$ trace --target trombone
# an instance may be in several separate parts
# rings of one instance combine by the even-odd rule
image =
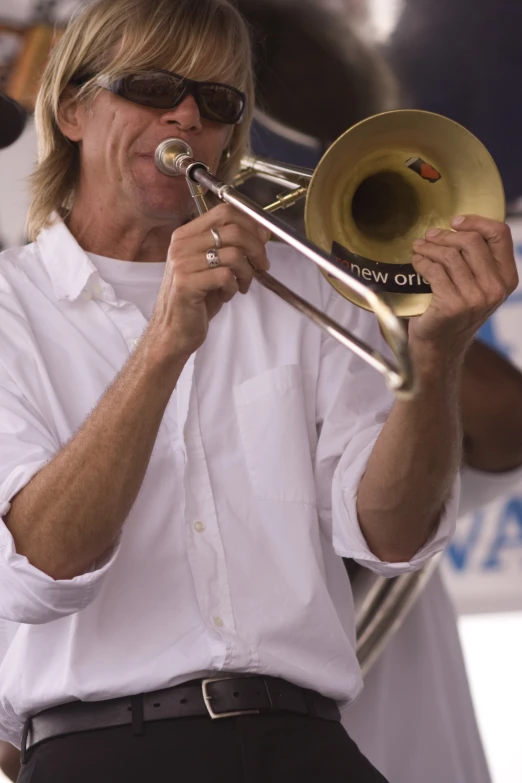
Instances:
[[[211,174],[206,164],[194,159],[190,145],[182,139],[173,137],[165,140],[156,148],[155,161],[158,170],[169,176],[184,176],[201,215],[208,210],[201,187],[207,189],[224,202],[232,205],[255,220],[311,260],[325,273],[334,277],[365,301],[368,308],[374,312],[396,360],[396,365],[290,289],[267,272],[256,272],[255,276],[259,283],[282,298],[309,318],[318,326],[345,346],[383,375],[389,388],[398,398],[409,399],[414,395],[414,374],[408,351],[406,328],[383,297],[357,280],[335,264],[325,252],[301,236],[277,217],[271,216],[254,202],[230,185],[219,180]],[[295,168],[279,164],[284,170],[284,175],[311,180],[313,172],[302,168]],[[268,177],[267,164],[248,159],[249,167],[263,167]],[[295,198],[305,194],[289,194]],[[278,203],[270,209],[280,208]],[[278,175],[273,172],[272,180]]]
[[[415,394],[414,373],[408,350],[406,326],[399,318],[420,315],[428,307],[431,296],[429,285],[417,276],[411,264],[412,241],[433,227],[449,227],[453,214],[479,214],[499,220],[504,220],[505,200],[499,172],[485,147],[473,134],[448,118],[425,111],[397,110],[373,116],[350,128],[331,145],[315,170],[295,167],[265,159],[246,156],[235,182],[240,184],[253,175],[264,178],[290,190],[264,209],[230,185],[215,178],[203,162],[195,160],[189,144],[178,138],[167,139],[158,146],[154,155],[157,168],[168,176],[184,175],[200,214],[207,211],[203,188],[245,213],[314,262],[339,293],[357,305],[374,312],[395,360],[394,364],[266,272],[254,272],[259,283],[289,303],[383,375],[392,393],[405,400]],[[308,239],[270,213],[290,205],[304,196]],[[374,279],[387,281],[383,291],[358,279],[353,269],[360,270],[365,281],[371,279],[371,270],[379,270]],[[344,261],[334,261],[327,251],[340,244]]]

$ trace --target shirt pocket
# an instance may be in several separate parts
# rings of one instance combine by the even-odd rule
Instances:
[[[307,410],[303,372],[299,365],[283,365],[269,370],[234,387],[234,399],[241,441],[253,493],[256,498],[274,501],[283,501],[314,505],[316,500],[313,458],[317,438],[313,412]]]

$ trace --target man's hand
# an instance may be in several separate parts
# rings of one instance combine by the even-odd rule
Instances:
[[[229,205],[222,204],[174,231],[168,254],[165,273],[150,323],[145,336],[153,342],[157,352],[162,352],[167,359],[190,355],[205,341],[210,320],[238,293],[247,294],[256,269],[267,272],[269,265],[264,246],[270,237],[270,232],[252,219]],[[206,252],[216,245],[210,229],[218,233],[222,245],[218,252],[219,266],[210,269],[206,257]]]
[[[412,244],[416,253],[412,260],[413,267],[432,287],[433,296],[429,307],[421,317],[411,319],[409,327],[410,343],[413,348],[431,349],[445,356],[459,358],[463,357],[476,332],[491,315],[518,286],[518,278],[510,229],[506,224],[478,216],[456,217],[451,223],[455,231],[433,229],[427,232],[425,240],[417,240]]]

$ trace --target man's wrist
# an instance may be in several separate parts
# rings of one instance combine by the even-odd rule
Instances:
[[[156,375],[158,374],[162,376],[166,379],[172,377],[175,384],[185,365],[189,359],[191,354],[187,351],[177,351],[170,345],[166,346],[153,334],[149,334],[148,329],[135,352],[142,357],[149,371]]]
[[[457,348],[450,350],[431,341],[410,339],[409,346],[411,356],[420,384],[426,387],[426,384],[459,385],[467,349]]]

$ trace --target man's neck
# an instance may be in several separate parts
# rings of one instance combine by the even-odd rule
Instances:
[[[128,261],[152,262],[165,261],[173,232],[183,221],[160,224],[156,221],[146,219],[141,216],[121,214],[112,209],[103,209],[97,204],[95,209],[81,203],[81,199],[77,199],[66,221],[68,228],[83,249],[94,254],[111,258]]]

